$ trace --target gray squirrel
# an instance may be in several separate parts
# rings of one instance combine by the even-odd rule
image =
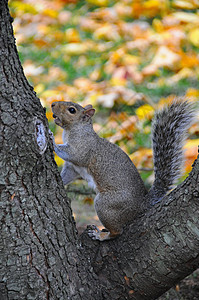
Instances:
[[[102,241],[112,239],[116,237],[122,233],[124,225],[131,223],[138,215],[143,213],[147,208],[157,202],[172,188],[175,181],[180,175],[183,163],[183,144],[186,138],[187,131],[194,119],[194,114],[192,106],[188,101],[180,100],[176,100],[170,105],[165,107],[156,113],[152,125],[152,139],[155,179],[151,189],[147,191],[141,178],[135,166],[129,157],[121,148],[105,139],[99,137],[93,128],[92,120],[95,110],[90,104],[84,107],[72,102],[67,102],[61,101],[52,103],[52,110],[55,123],[63,128],[63,144],[57,146],[52,135],[54,150],[58,156],[62,158],[65,162],[61,174],[62,180],[65,185],[80,177],[88,181],[88,184],[94,188],[96,192],[96,196],[94,202],[96,212],[101,222],[107,230],[100,231],[97,227],[89,230],[89,236],[95,239]]]

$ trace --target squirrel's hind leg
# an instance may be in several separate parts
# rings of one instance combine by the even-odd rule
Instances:
[[[122,234],[122,230],[117,232],[111,231],[106,230],[108,229],[104,229],[100,231],[97,226],[93,225],[91,226],[89,226],[88,233],[88,234],[93,240],[97,240],[102,241],[109,240],[113,239],[117,237],[121,234]]]
[[[95,205],[95,209],[99,218],[99,219],[105,228],[106,229],[101,231],[96,227],[89,231],[89,236],[93,239],[103,241],[113,239],[122,234],[124,222],[122,222],[121,215],[122,210],[123,206],[123,200],[122,196],[118,195],[118,191],[114,193],[113,190],[111,193],[107,192],[99,193],[96,196],[94,201]]]

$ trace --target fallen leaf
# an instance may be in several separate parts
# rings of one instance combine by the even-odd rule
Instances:
[[[194,46],[199,47],[199,28],[195,28],[190,31],[188,36],[190,41]]]
[[[198,0],[173,0],[172,2],[172,6],[176,8],[185,9],[195,9],[199,8],[199,4]]]
[[[176,19],[182,23],[188,23],[195,24],[199,24],[199,15],[193,13],[180,11],[181,12],[175,12],[172,14]]]
[[[107,0],[86,0],[88,3],[93,4],[99,6],[107,6],[109,1]]]
[[[138,116],[138,118],[142,120],[143,119],[151,119],[153,117],[154,113],[154,108],[151,106],[147,104],[145,104],[141,106],[135,111],[137,116]]]
[[[114,93],[105,94],[107,95],[102,95],[97,98],[97,102],[105,107],[109,108],[113,107],[113,106],[115,102],[118,98],[118,94],[113,92]]]
[[[66,39],[69,43],[79,43],[81,41],[79,33],[75,28],[69,28],[65,31],[65,35]]]
[[[156,66],[159,67],[168,67],[170,68],[175,69],[180,61],[181,58],[180,55],[179,55],[168,48],[169,47],[164,46],[160,46],[156,53],[156,54],[154,58],[151,63],[151,64]]]
[[[139,151],[135,151],[134,153],[130,154],[130,157],[133,162],[136,166],[138,168],[144,167],[148,168],[152,168],[153,166],[152,160],[153,154],[152,149],[142,148],[140,148]]]
[[[70,43],[66,45],[62,48],[65,53],[69,55],[76,55],[85,54],[88,50],[89,49],[87,45],[84,43]]]

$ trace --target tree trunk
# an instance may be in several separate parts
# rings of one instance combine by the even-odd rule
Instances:
[[[1,172],[0,185],[1,192],[0,213],[0,271],[0,299],[68,299],[72,297],[80,299],[78,285],[80,281],[77,263],[78,258],[77,249],[77,236],[69,201],[66,196],[53,156],[52,147],[48,137],[48,125],[44,110],[32,87],[28,83],[24,75],[17,53],[11,25],[12,19],[9,14],[6,1],[2,0],[0,4],[0,98],[1,139],[0,143],[1,151],[0,168]]]
[[[17,53],[11,24],[12,20],[9,14],[6,0],[1,0],[0,5],[0,122],[1,173],[0,180],[1,197],[0,202],[0,299],[54,299],[155,299],[199,266],[199,220],[198,216],[199,196],[199,158],[188,179],[149,211],[126,228],[123,235],[115,240],[102,243],[91,241],[86,232],[78,239],[69,201],[67,197],[53,157],[52,147],[48,133],[48,126],[44,111],[34,91],[25,78]]]

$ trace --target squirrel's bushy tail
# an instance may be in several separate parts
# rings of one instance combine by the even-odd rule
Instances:
[[[183,145],[185,140],[187,136],[187,130],[191,125],[194,119],[194,113],[192,105],[187,101],[181,100],[177,100],[179,101],[174,101],[171,105],[156,113],[153,123],[152,132],[153,155],[154,165],[155,179],[152,187],[148,195],[152,205],[163,197],[172,187],[175,182],[180,176],[184,160],[183,149]]]

